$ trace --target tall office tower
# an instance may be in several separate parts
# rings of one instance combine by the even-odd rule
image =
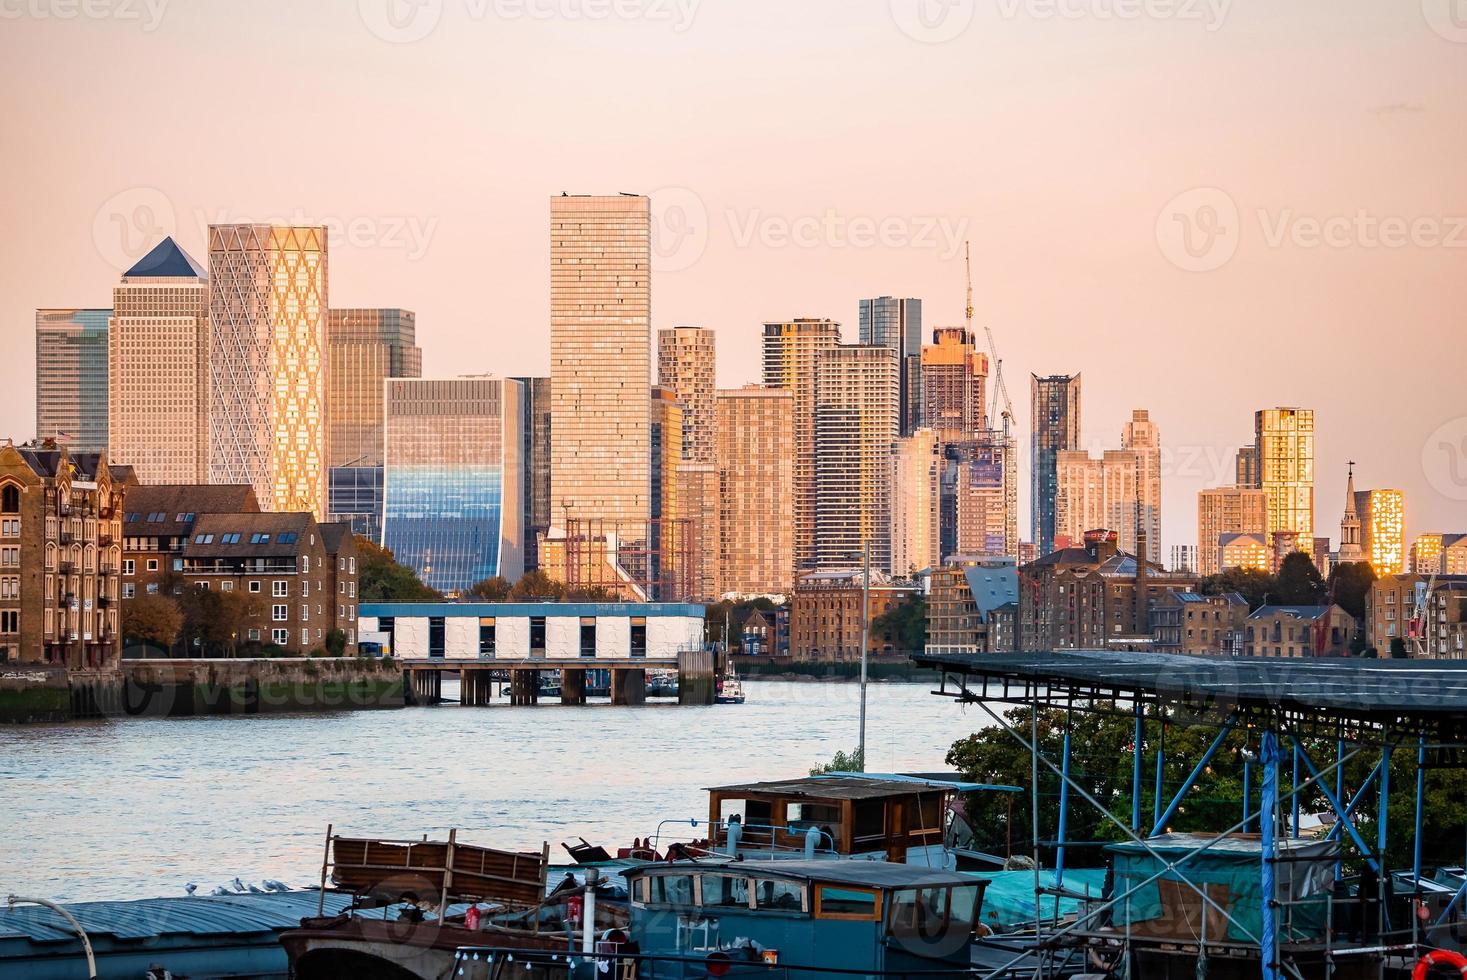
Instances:
[[[817,570],[861,568],[868,544],[872,569],[891,572],[891,451],[898,436],[899,408],[898,360],[892,348],[873,345],[838,346],[821,354],[816,365],[815,416],[815,546]]]
[[[935,567],[941,563],[940,542],[940,480],[943,464],[938,437],[932,429],[919,428],[912,435],[898,439],[891,457],[892,479],[891,564],[894,574],[902,575]]]
[[[952,542],[944,547],[947,555],[1002,556],[1018,558],[1020,553],[1018,522],[1018,468],[1015,439],[999,430],[983,430],[975,438],[953,446],[949,451],[954,460],[953,516],[951,522],[955,530]]]
[[[324,520],[327,501],[327,398],[328,240],[325,226],[211,225],[209,229],[210,317],[210,483],[251,485],[263,510],[307,511]]]
[[[751,385],[717,392],[717,464],[720,502],[717,593],[744,595],[789,594],[794,587],[794,500],[795,458],[794,419],[795,395],[791,390]]]
[[[987,428],[986,403],[986,386],[989,366],[987,356],[976,349],[975,340],[966,328],[952,327],[933,330],[933,343],[922,348],[921,365],[923,425],[936,431],[940,440],[945,444],[967,439]]]
[[[382,542],[401,564],[413,569],[426,584],[445,593],[461,593],[479,581],[498,575],[515,581],[523,573],[521,418],[522,384],[483,376],[451,379],[390,379],[385,382],[384,419],[384,451],[385,491]]]
[[[39,439],[62,438],[73,453],[106,451],[108,431],[108,324],[112,311],[108,309],[37,309],[36,315],[36,434]]]
[[[523,461],[521,498],[523,513],[524,568],[528,570],[540,568],[539,541],[551,529],[551,379],[547,377],[515,377],[522,387],[521,412],[521,457]]]
[[[1162,549],[1162,498],[1161,439],[1158,426],[1150,419],[1148,410],[1136,409],[1122,430],[1121,449],[1135,455],[1135,496],[1140,502],[1139,516],[1145,535],[1148,559],[1160,564]],[[1120,547],[1135,552],[1136,538],[1134,530],[1136,511],[1131,508],[1129,519],[1133,526],[1129,544],[1123,527]]]
[[[1281,407],[1256,411],[1255,417],[1255,452],[1258,470],[1257,485],[1268,497],[1268,535],[1285,532],[1296,535],[1300,550],[1312,550],[1313,542],[1315,435],[1315,422],[1313,409]]]
[[[714,464],[716,436],[715,372],[715,335],[711,329],[684,326],[658,331],[658,385],[669,390],[683,406],[683,462],[678,474],[681,516],[691,522],[687,527],[693,538],[687,543],[693,554],[695,567],[690,570],[692,596],[708,598],[717,594],[718,530],[717,472]]]
[[[900,436],[908,436],[923,424],[923,384],[921,376],[923,346],[922,309],[921,299],[884,297],[861,300],[859,306],[859,339],[861,344],[884,346],[896,351],[899,367],[899,388]]]
[[[645,525],[652,513],[649,399],[651,382],[650,281],[650,200],[643,196],[564,196],[551,198],[551,246],[552,524],[558,527],[572,518]]]
[[[376,540],[380,538],[383,478],[383,418],[384,382],[390,378],[420,378],[423,352],[416,345],[414,312],[395,308],[376,309],[329,309],[327,327],[328,510],[332,521],[349,523],[354,532]]]
[[[1239,487],[1259,487],[1258,454],[1255,446],[1240,447],[1235,456],[1235,485]]]
[[[1054,550],[1057,484],[1056,455],[1059,451],[1079,449],[1080,443],[1081,375],[1031,376],[1031,519],[1032,535],[1041,556]]]
[[[1214,575],[1225,569],[1222,556],[1223,538],[1228,535],[1242,535],[1257,538],[1259,542],[1267,541],[1267,496],[1262,490],[1251,487],[1235,486],[1205,489],[1198,493],[1197,539],[1198,543],[1197,571],[1200,576]]]
[[[1349,466],[1345,504],[1345,509],[1340,526],[1340,543],[1337,561],[1341,563],[1354,563],[1366,560],[1361,539],[1361,523],[1356,504],[1356,494],[1353,481],[1353,462]]]
[[[1354,502],[1361,529],[1361,548],[1365,560],[1370,562],[1378,577],[1401,574],[1405,571],[1404,495],[1399,489],[1355,491]]]
[[[1198,550],[1196,545],[1188,544],[1180,544],[1171,546],[1171,559],[1168,569],[1173,572],[1182,572],[1197,575]]]
[[[138,479],[145,484],[203,484],[208,482],[209,408],[209,282],[207,272],[170,237],[163,240],[125,273],[113,294],[113,311],[108,330],[108,462],[131,465]]]
[[[815,568],[816,457],[815,443],[816,365],[822,354],[840,345],[840,324],[828,319],[797,319],[788,322],[765,323],[763,338],[763,381],[766,386],[785,389],[793,393],[792,435],[794,454],[794,566],[796,573]]]
[[[650,491],[651,509],[648,531],[647,579],[652,585],[651,598],[657,601],[684,601],[692,596],[696,560],[680,491],[684,456],[686,407],[670,389],[656,386],[650,389]],[[638,574],[637,563],[624,557],[623,565],[631,564],[634,576]]]

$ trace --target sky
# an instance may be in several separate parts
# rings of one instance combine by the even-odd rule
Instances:
[[[1029,374],[1083,373],[1082,440],[1092,450],[1115,446],[1132,408],[1147,408],[1162,430],[1165,545],[1194,542],[1197,489],[1232,482],[1232,452],[1252,438],[1252,412],[1275,404],[1314,407],[1319,425],[1315,531],[1337,538],[1348,459],[1360,486],[1405,490],[1407,531],[1467,531],[1467,395],[1462,384],[1467,275],[1467,0],[523,0],[0,0],[0,118],[5,134],[0,235],[0,435],[34,435],[34,309],[107,305],[118,274],[166,233],[203,261],[208,223],[256,220],[326,223],[331,230],[330,303],[414,309],[426,376],[549,372],[549,197],[561,193],[650,193],[655,217],[653,329],[688,323],[716,329],[720,387],[758,381],[760,323],[799,316],[834,317],[854,342],[860,297],[920,296],[928,328],[963,321],[963,241],[971,240],[977,323],[993,328],[1023,444],[1028,442]],[[1020,493],[1027,528],[1027,468]]]

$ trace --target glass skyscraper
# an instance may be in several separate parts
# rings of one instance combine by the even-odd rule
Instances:
[[[109,309],[37,309],[36,314],[36,435],[41,439],[66,436],[72,452],[94,452],[107,450],[108,424],[108,322],[113,312]]]
[[[415,570],[426,584],[444,593],[461,593],[479,581],[498,575],[515,581],[523,573],[522,460],[522,383],[479,376],[453,379],[393,379],[386,381],[384,486],[382,542],[402,564]]]
[[[1032,537],[1040,557],[1053,551],[1055,542],[1058,486],[1057,456],[1060,451],[1078,449],[1080,445],[1080,376],[1057,375],[1047,377],[1031,376],[1031,440],[1032,493],[1031,502]]]
[[[900,436],[908,436],[924,424],[922,400],[921,359],[923,343],[921,299],[884,296],[861,300],[859,306],[859,338],[861,344],[883,346],[896,351],[899,365],[899,414]]]

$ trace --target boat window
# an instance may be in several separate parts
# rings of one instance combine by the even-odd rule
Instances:
[[[842,918],[868,920],[878,919],[880,906],[878,894],[873,891],[822,885],[817,890],[816,915],[822,918]]]
[[[909,818],[911,833],[940,833],[943,829],[943,794],[926,794],[918,797],[917,802]]]
[[[822,831],[822,836],[818,845],[820,849],[834,849],[839,847],[841,838],[841,809],[837,806],[807,803],[792,803],[787,806],[786,823],[792,833],[802,833],[813,825]]]
[[[888,929],[891,934],[896,935],[930,938],[941,936],[945,930],[949,895],[949,888],[928,888],[903,890],[894,893]]]
[[[804,911],[804,886],[799,883],[786,881],[765,879],[757,882],[756,889],[756,907],[762,910]]]
[[[702,891],[702,906],[707,907],[746,908],[750,907],[749,882],[748,878],[725,875],[704,874],[701,879]]]
[[[885,835],[885,801],[859,801],[854,808],[854,819],[853,836],[856,841],[882,840]]]
[[[686,906],[694,905],[692,877],[687,875],[662,875],[660,876],[651,876],[651,891],[650,904],[663,905]]]
[[[950,920],[955,927],[961,925],[966,933],[971,931],[978,915],[979,885],[953,887],[949,900]]]

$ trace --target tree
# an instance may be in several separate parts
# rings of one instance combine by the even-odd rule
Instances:
[[[325,635],[324,646],[329,656],[339,658],[344,656],[346,652],[347,640],[345,632],[338,628],[333,628]]]
[[[358,590],[360,601],[364,603],[405,602],[433,602],[442,600],[442,595],[422,582],[415,572],[399,564],[391,551],[362,536],[357,536],[358,560]]]
[[[1232,568],[1215,575],[1204,577],[1199,583],[1198,592],[1204,595],[1223,595],[1234,592],[1241,594],[1248,604],[1251,611],[1258,609],[1264,604],[1266,595],[1276,592],[1277,587],[1275,577],[1262,570],[1243,568]]]
[[[1285,557],[1277,575],[1277,594],[1272,597],[1275,604],[1290,605],[1317,605],[1325,602],[1326,592],[1323,580],[1312,558],[1304,552],[1296,551]]]
[[[1329,579],[1329,591],[1334,594],[1334,601],[1358,621],[1363,621],[1369,592],[1376,579],[1375,571],[1369,562],[1341,563],[1332,568]]]
[[[914,595],[871,620],[872,635],[888,642],[899,652],[919,652],[925,648],[927,629],[927,602],[919,595]]]
[[[181,611],[173,600],[162,595],[144,594],[136,597],[123,606],[122,635],[127,638],[170,649],[178,637],[183,619]]]
[[[569,602],[594,603],[611,603],[624,601],[622,595],[610,587],[599,585],[567,587],[562,596],[562,601]]]
[[[1404,639],[1399,636],[1395,636],[1390,639],[1389,653],[1391,658],[1400,659],[1409,657],[1409,653]]]
[[[509,598],[513,601],[560,601],[565,591],[564,585],[551,577],[542,570],[536,569],[525,573],[510,591]]]
[[[848,753],[842,750],[837,750],[830,762],[818,765],[809,770],[809,775],[816,776],[834,772],[864,772],[864,756],[860,747]]]
[[[471,586],[465,593],[465,597],[480,602],[497,603],[507,601],[513,586],[509,580],[500,576],[495,576],[480,581]]]

